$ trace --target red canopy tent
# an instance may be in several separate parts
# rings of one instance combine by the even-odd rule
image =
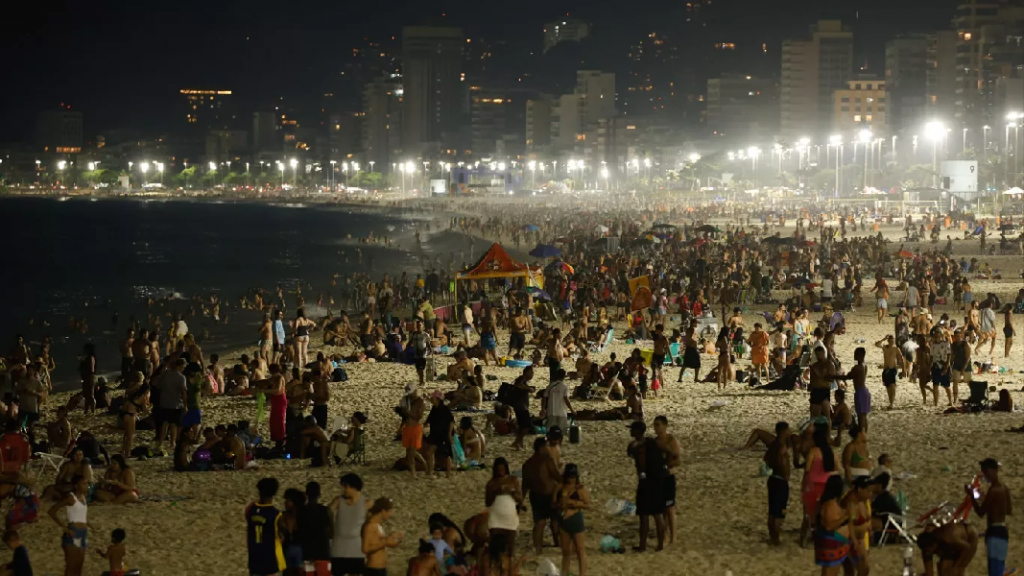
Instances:
[[[476,263],[465,270],[457,273],[455,277],[456,282],[460,281],[499,278],[512,278],[521,277],[528,278],[528,285],[543,287],[543,280],[540,271],[540,267],[532,267],[517,261],[510,256],[500,244],[495,243],[489,249]]]

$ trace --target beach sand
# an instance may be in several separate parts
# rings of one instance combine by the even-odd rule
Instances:
[[[627,549],[637,544],[638,518],[611,516],[603,508],[611,498],[634,499],[636,480],[632,461],[625,456],[629,437],[625,422],[582,422],[582,444],[564,444],[563,461],[577,463],[595,506],[586,512],[588,572],[600,576],[635,571],[666,574],[817,575],[812,551],[795,545],[800,522],[799,471],[794,470],[782,548],[767,547],[765,479],[758,472],[762,450],[737,452],[754,426],[770,430],[778,420],[801,423],[809,412],[807,392],[757,392],[736,383],[720,395],[713,384],[694,384],[691,375],[676,385],[677,368],[668,372],[663,396],[645,401],[648,424],[659,414],[666,415],[683,451],[683,464],[678,470],[678,539],[664,552],[601,554],[598,544],[602,535],[616,535]],[[459,524],[484,509],[484,486],[491,471],[460,472],[448,478],[410,480],[408,473],[390,472],[392,463],[405,452],[392,439],[398,423],[392,411],[406,383],[416,378],[413,367],[393,364],[349,364],[349,382],[332,385],[331,418],[361,410],[369,415],[366,465],[313,469],[298,461],[260,461],[260,471],[205,473],[173,473],[170,458],[133,463],[142,495],[181,498],[176,502],[145,502],[128,506],[95,505],[90,508],[90,550],[85,573],[94,575],[107,567],[95,551],[107,546],[112,528],[126,529],[130,565],[146,575],[209,574],[246,574],[244,507],[255,498],[255,481],[267,475],[280,479],[282,490],[314,480],[322,484],[325,503],[339,493],[338,476],[351,471],[363,476],[367,497],[389,496],[397,506],[387,530],[407,533],[402,545],[391,553],[390,572],[404,572],[406,559],[415,553],[417,539],[428,534],[427,515],[441,511]],[[894,490],[905,490],[914,515],[944,501],[959,503],[982,458],[993,456],[1003,463],[1002,479],[1016,495],[1024,494],[1024,454],[1019,448],[1021,437],[1004,431],[1023,422],[1019,414],[943,415],[941,407],[923,406],[917,385],[900,380],[896,409],[888,411],[880,376],[881,353],[871,345],[893,329],[891,317],[878,325],[870,296],[865,293],[865,307],[847,315],[847,333],[835,341],[844,369],[851,367],[854,347],[866,346],[873,405],[868,442],[872,459],[885,452],[893,456],[895,473],[912,472],[917,478],[896,482]],[[59,528],[43,516],[39,522],[20,529],[39,575],[63,571]],[[204,425],[254,418],[255,402],[247,398],[203,399]],[[1019,256],[985,258],[1009,280],[972,282],[976,298],[990,290],[1011,303],[1018,287]],[[1007,373],[975,377],[1012,390],[1016,404],[1022,404],[1022,343],[1017,343],[1010,359],[1002,360],[1002,336],[996,346],[996,363],[1009,367]],[[112,417],[84,418],[79,412],[71,417],[76,430],[93,429],[113,453],[120,445],[120,432],[109,429]],[[903,545],[871,550],[872,572],[896,575],[902,565]],[[509,449],[512,437],[489,438],[487,461],[503,455],[517,470],[529,454]],[[529,549],[530,512],[522,514],[517,550]],[[1008,566],[1020,565],[1024,548],[1017,537],[1011,539]],[[984,548],[981,544],[967,574],[985,575]],[[594,360],[605,361],[612,350],[622,359],[633,346],[618,341]],[[510,382],[520,370],[489,367],[484,372]],[[977,242],[957,241],[957,253],[977,253]],[[1009,520],[1010,534],[1022,534],[1022,518],[1019,514]],[[606,401],[573,402],[577,408],[605,408]],[[547,384],[547,369],[539,369],[533,383],[539,387]],[[560,551],[549,547],[543,556],[559,564]],[[50,402],[42,421],[49,421],[61,395]],[[770,307],[751,308],[744,317],[750,327],[757,312]],[[452,390],[451,383],[432,382],[427,389]],[[936,309],[962,319],[949,304]],[[499,352],[507,347],[507,334],[499,334]],[[39,479],[39,489],[52,480],[52,472]],[[222,355],[222,364],[231,365],[238,356]],[[535,563],[529,562],[522,573],[535,574]],[[705,372],[715,360],[704,355]],[[982,528],[984,522],[971,514],[972,523]],[[496,391],[499,382],[489,381],[486,388]],[[711,407],[715,400],[726,400],[724,407]],[[148,441],[153,434],[141,431],[141,438]],[[474,417],[482,430],[483,416]]]

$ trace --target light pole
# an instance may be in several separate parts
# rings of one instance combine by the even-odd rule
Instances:
[[[947,133],[946,129],[941,122],[931,121],[925,127],[925,136],[932,141],[933,153],[933,188],[938,188],[937,148],[939,140],[945,137]]]
[[[535,189],[536,185],[535,177],[535,173],[537,162],[532,160],[527,164],[531,172],[531,188]]]
[[[251,183],[250,164],[249,162],[245,162],[246,172],[246,185],[251,188]]]
[[[216,163],[211,161],[208,164],[208,171],[214,173],[214,186],[216,186]]]
[[[368,163],[370,167],[370,172],[372,173],[374,169],[373,167],[376,162],[371,160]]]
[[[897,136],[893,134],[892,139],[892,143],[891,147],[893,158],[893,164],[897,164],[897,149],[896,145],[897,141]]]
[[[872,133],[869,129],[864,129],[859,132],[858,141],[863,144],[864,150],[864,162],[863,179],[862,192],[867,190],[868,159],[870,154],[868,147],[872,139]]]
[[[334,180],[335,170],[336,161],[334,160],[330,160],[331,170],[331,175],[330,179],[331,185],[331,193],[335,192]]]
[[[163,185],[163,181],[164,165],[161,161],[156,163],[157,170],[160,175],[160,180],[161,188]]]
[[[840,188],[840,177],[841,165],[840,161],[842,149],[842,135],[831,135],[829,141],[829,147],[835,146],[837,151],[836,160],[836,181],[834,193],[835,198],[839,196]]]
[[[281,187],[283,193],[284,180],[285,174],[285,167],[282,161],[277,161],[277,165],[279,169],[280,173],[281,181]]]
[[[293,158],[289,162],[289,163],[293,170],[293,189],[297,187],[297,167],[298,163],[297,159]]]
[[[987,152],[988,148],[988,133],[992,128],[986,124],[983,128],[983,152]]]
[[[148,162],[141,162],[140,165],[140,169],[142,173],[143,177],[143,187],[145,187],[147,183],[147,173],[150,166]]]
[[[967,129],[966,127],[962,129],[962,155],[966,153],[966,137],[967,139],[968,127]]]

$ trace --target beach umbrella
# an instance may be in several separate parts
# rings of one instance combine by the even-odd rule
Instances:
[[[553,242],[557,244],[567,244],[571,243],[571,240],[567,237],[563,236],[563,237],[556,238]]]
[[[662,240],[654,235],[649,234],[644,237],[648,240],[650,240],[653,244],[657,244],[662,242]]]
[[[696,228],[696,231],[702,233],[719,233],[723,231],[714,226],[707,224]]]
[[[532,224],[528,224],[524,225],[521,229],[524,231],[529,232],[537,232],[540,230],[538,226]]]
[[[631,246],[637,246],[641,247],[650,246],[654,244],[654,242],[651,238],[647,237],[638,238],[631,242]]]
[[[913,252],[906,250],[901,250],[898,254],[899,258],[904,259],[911,259],[915,258],[915,254]]]
[[[793,243],[793,239],[789,237],[772,236],[765,238],[760,242],[767,244],[776,245],[785,245]]]
[[[676,230],[677,226],[671,224],[665,223],[657,223],[652,226],[652,230]]]
[[[545,269],[545,271],[552,270],[560,270],[571,275],[575,273],[574,268],[570,265],[562,261],[555,261],[548,265]]]
[[[807,240],[803,241],[802,241],[797,245],[807,247],[817,246],[817,243],[813,241]]]
[[[551,296],[541,289],[533,286],[527,288],[527,292],[533,295],[534,298],[548,301],[552,300]]]
[[[1018,187],[1014,187],[1007,190],[1002,193],[1004,195],[1013,196],[1017,196],[1024,195],[1024,189]]]
[[[696,247],[699,247],[708,242],[707,241],[707,240],[703,238],[694,238],[688,242],[688,245]]]
[[[529,255],[540,258],[556,257],[562,255],[562,250],[554,246],[541,244],[538,244],[534,249],[529,252]]]

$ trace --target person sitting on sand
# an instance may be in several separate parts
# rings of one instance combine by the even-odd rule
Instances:
[[[304,460],[307,456],[307,449],[311,448],[313,442],[317,443],[320,451],[320,456],[319,460],[314,460],[310,467],[330,466],[329,455],[331,440],[327,434],[317,423],[315,417],[309,415],[296,424],[295,436],[301,441],[299,458]]]
[[[139,498],[139,492],[136,486],[136,477],[134,472],[127,464],[123,456],[116,453],[111,459],[109,467],[103,478],[98,482],[98,487],[94,495],[95,499],[101,502],[120,504],[137,502]]]
[[[449,381],[456,381],[466,372],[473,373],[476,365],[469,359],[465,350],[458,350],[455,354],[455,362],[446,367],[447,377]]]
[[[336,443],[343,444],[348,446],[348,452],[351,453],[358,440],[365,432],[364,427],[368,420],[367,416],[362,411],[356,411],[350,419],[348,429],[344,431],[335,431],[331,439],[332,443]]]
[[[236,424],[231,424],[227,426],[223,439],[222,437],[210,450],[212,464],[227,470],[244,470],[246,467],[246,449],[244,444],[241,439],[237,437],[238,430]]]
[[[192,462],[190,458],[193,449],[199,441],[198,425],[192,425],[180,431],[175,443],[173,470],[179,472],[190,471]],[[207,428],[208,434],[213,435],[213,428]],[[209,453],[207,450],[206,455],[207,466],[209,462]]]
[[[439,561],[435,553],[435,545],[428,541],[420,540],[420,542],[417,555],[409,559],[406,576],[441,576],[441,571]]]
[[[66,461],[59,467],[54,483],[44,488],[41,498],[51,500],[60,500],[75,490],[74,478],[81,476],[91,485],[93,481],[93,474],[91,464],[85,458],[82,448],[76,447],[71,453]]]
[[[473,425],[472,417],[466,416],[460,420],[459,429],[459,437],[465,453],[465,458],[469,466],[473,466],[481,462],[485,454],[486,442],[484,435],[476,430]]]
[[[72,426],[68,417],[68,413],[65,406],[58,406],[55,418],[53,422],[46,424],[48,448],[51,453],[60,454],[65,453],[70,442],[72,437]]]

